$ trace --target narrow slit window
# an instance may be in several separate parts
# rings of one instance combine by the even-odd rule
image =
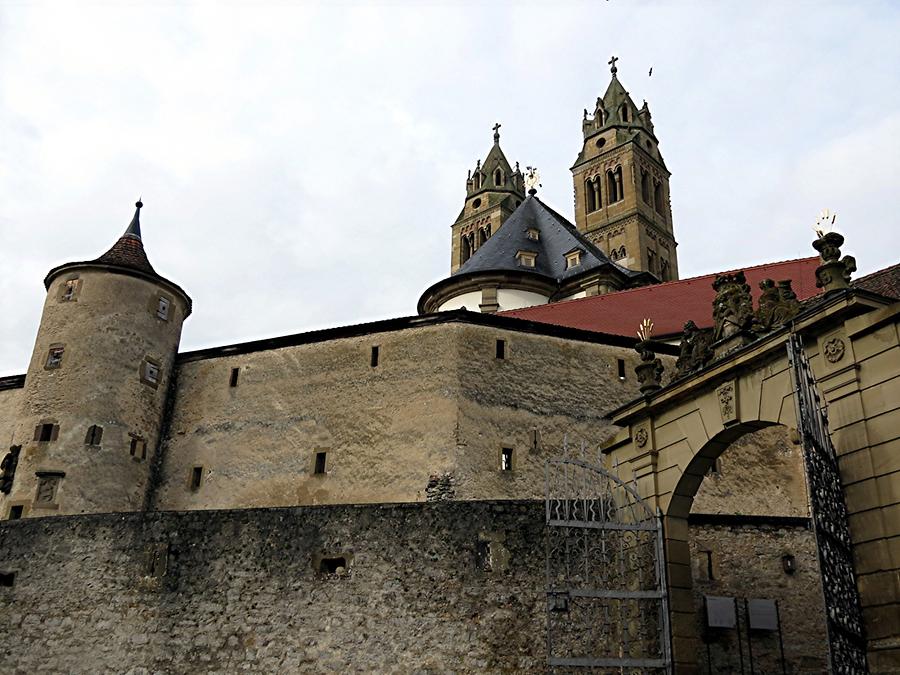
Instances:
[[[136,436],[132,436],[130,444],[130,455],[136,460],[141,461],[146,458],[146,444],[143,438]]]
[[[714,571],[714,566],[713,551],[702,551],[704,558],[706,575],[706,579],[711,580],[715,580]]]
[[[379,346],[372,346],[371,349],[370,364],[373,368],[379,366],[379,353],[380,351]]]
[[[495,353],[497,359],[505,359],[506,351],[506,341],[499,338],[496,342],[496,355]]]
[[[23,518],[24,505],[15,505],[10,507],[9,516],[9,520],[17,520]]]
[[[97,425],[91,425],[88,430],[85,441],[85,444],[91,446],[100,446],[103,433],[103,428]]]
[[[315,462],[314,473],[321,475],[326,473],[326,452],[317,452],[315,458]]]
[[[203,473],[203,466],[196,466],[192,468],[190,485],[192,490],[197,490],[200,486],[202,481]]]
[[[623,359],[617,359],[618,378],[622,381],[624,381],[626,377],[625,362]]]
[[[501,458],[500,467],[501,471],[511,471],[513,464],[513,448],[502,448],[501,453]]]
[[[236,367],[231,369],[230,382],[230,387],[236,387],[238,383],[240,368]]]

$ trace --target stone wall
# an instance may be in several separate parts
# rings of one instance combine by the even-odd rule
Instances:
[[[638,394],[632,367],[638,358],[633,349],[465,323],[445,323],[234,355],[225,354],[181,363],[167,441],[164,445],[156,504],[159,509],[227,508],[339,503],[423,502],[431,476],[448,475],[453,489],[446,495],[461,499],[542,498],[545,458],[559,454],[565,436],[574,447],[583,440],[593,449],[612,431],[602,413]],[[513,449],[512,471],[500,471],[501,449]],[[326,473],[315,474],[316,454],[326,452]],[[190,486],[194,467],[202,467],[201,485]],[[617,358],[626,361],[626,381],[618,379]],[[372,347],[378,346],[378,366],[371,366]],[[237,386],[229,386],[233,368],[239,368]],[[504,358],[497,358],[497,340],[504,341]]]
[[[0,586],[0,634],[5,635],[2,672],[208,672],[540,672],[546,663],[543,528],[542,502],[455,502],[438,504],[315,507],[176,513],[86,515],[25,520],[0,523],[0,572],[15,573],[12,587]],[[323,557],[342,556],[350,567],[333,573],[319,572]]]
[[[699,631],[702,638],[698,655],[699,671],[719,673],[750,672],[751,649],[755,673],[781,673],[781,652],[777,632],[748,631],[744,599],[774,599],[778,604],[788,673],[820,673],[825,671],[827,663],[826,630],[814,534],[803,526],[746,525],[732,526],[691,524],[690,544],[694,573],[694,593]],[[738,598],[738,629],[705,630],[704,595]],[[793,555],[797,569],[791,575],[785,572],[781,556]]]

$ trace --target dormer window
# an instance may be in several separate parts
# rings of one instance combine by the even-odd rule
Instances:
[[[566,269],[570,269],[579,266],[581,263],[581,255],[582,251],[577,249],[565,255],[566,263]]]
[[[504,183],[504,178],[502,170],[499,167],[494,174],[494,186],[502,186]]]
[[[536,241],[540,241],[540,231],[535,228],[530,228],[526,230],[526,236],[529,240]]]
[[[535,268],[537,254],[536,252],[528,251],[523,251],[519,250],[516,255],[516,259],[519,265],[523,267],[531,268]]]

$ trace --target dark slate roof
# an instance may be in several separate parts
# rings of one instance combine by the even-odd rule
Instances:
[[[629,278],[641,273],[620,266],[610,260],[602,251],[589,241],[567,220],[545,205],[535,196],[529,196],[502,225],[452,276],[458,276],[473,273],[511,270],[536,273],[560,282],[585,273],[602,266],[611,266]],[[537,252],[535,268],[525,267],[519,264],[516,256],[519,251]],[[582,250],[581,264],[567,270],[565,255],[575,249]],[[540,238],[536,241],[528,238],[527,232],[531,229],[538,230]]]
[[[139,200],[136,204],[136,210],[132,220],[125,232],[111,248],[93,262],[135,269],[154,275],[156,273],[148,259],[142,243],[139,217],[142,204]]]

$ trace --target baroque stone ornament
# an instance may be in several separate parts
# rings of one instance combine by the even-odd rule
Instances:
[[[751,293],[743,271],[721,274],[717,275],[713,285],[716,295],[713,304],[713,315],[715,324],[714,333],[714,341],[722,340],[743,333],[749,334],[754,318]]]
[[[727,382],[716,389],[716,393],[723,423],[727,424],[737,420],[736,409],[736,392],[734,382]]]
[[[844,242],[844,236],[830,229],[837,217],[826,209],[821,214],[814,228],[819,238],[813,242],[813,246],[820,254],[822,263],[816,270],[817,288],[823,288],[826,292],[848,288],[852,273],[857,269],[855,257],[848,255],[842,257],[840,248]]]
[[[21,450],[21,446],[12,446],[4,457],[0,464],[0,493],[10,494],[18,462],[19,454]]]
[[[796,316],[800,308],[800,303],[795,293],[792,289],[792,280],[780,280],[777,285],[770,279],[765,279],[758,284],[762,292],[759,299],[754,324],[754,332],[761,333],[772,331],[785,324]]]
[[[712,331],[708,329],[699,329],[693,321],[689,320],[684,325],[680,346],[680,353],[676,365],[676,376],[681,377],[700,370],[712,359],[713,354],[710,348],[712,341]]]
[[[638,337],[640,341],[634,346],[641,358],[641,363],[634,367],[637,376],[641,393],[646,396],[661,388],[661,380],[664,370],[661,360],[657,358],[650,346],[653,324],[649,319],[644,319],[637,332]]]
[[[649,435],[646,429],[642,427],[636,432],[635,437],[635,441],[638,447],[642,448],[646,446],[649,439]]]
[[[834,337],[827,340],[823,345],[823,352],[826,359],[829,363],[837,363],[843,358],[846,349],[844,341],[838,337]]]

